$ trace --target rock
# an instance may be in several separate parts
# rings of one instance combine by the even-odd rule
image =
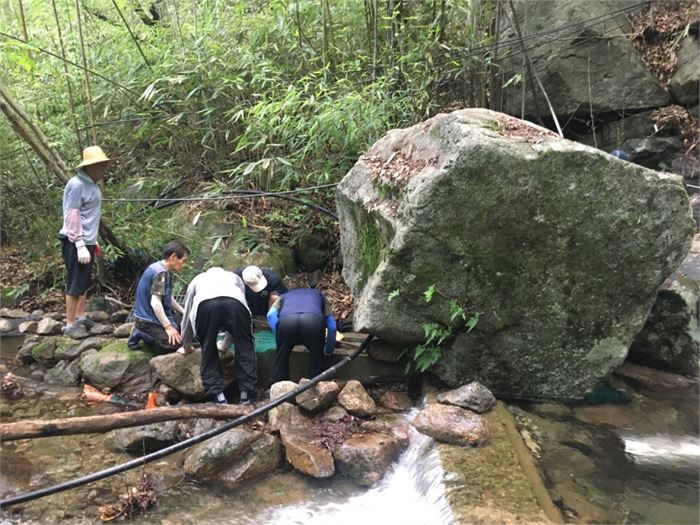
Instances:
[[[347,412],[342,406],[334,405],[327,410],[323,415],[323,419],[330,421],[339,421],[343,419],[348,416]]]
[[[0,308],[0,317],[14,319],[23,319],[29,317],[29,314],[24,311],[18,309]]]
[[[340,390],[339,386],[334,381],[321,381],[308,390],[296,396],[295,400],[298,406],[311,413],[317,413],[322,411],[331,406],[337,397]],[[301,379],[300,386],[310,381],[307,379]]]
[[[697,341],[693,340],[690,333],[689,326],[691,319],[690,311],[683,297],[674,291],[668,290],[660,290],[647,320],[641,332],[636,335],[628,356],[629,361],[671,372],[693,376],[698,376],[698,364],[700,360],[700,349]]]
[[[223,433],[192,448],[184,461],[183,468],[185,474],[199,481],[208,480],[215,478],[233,484],[265,474],[272,472],[279,466],[281,458],[281,448],[279,439],[267,434],[238,427]]]
[[[472,382],[456,389],[439,394],[437,397],[438,402],[457,406],[468,409],[477,413],[483,413],[488,411],[495,406],[496,402],[495,398],[489,389],[477,382]]]
[[[331,256],[332,248],[329,244],[327,237],[311,230],[303,230],[295,238],[293,242],[294,253],[300,269],[306,272],[312,272],[316,270],[325,268],[326,265]]]
[[[271,431],[279,431],[280,429],[281,422],[289,420],[292,416],[288,413],[297,409],[292,403],[285,402],[268,411],[268,422]]]
[[[159,405],[163,405],[167,403],[172,405],[178,403],[182,399],[182,395],[175,389],[165,384],[159,384],[158,389],[159,396],[158,403]],[[163,401],[159,400],[161,395],[163,397]]]
[[[66,337],[56,338],[56,348],[54,352],[55,359],[71,361],[77,358],[82,352],[78,351],[81,345],[78,341]]]
[[[95,324],[90,330],[90,335],[107,335],[111,334],[116,330],[111,325],[101,324]],[[128,336],[130,334],[127,334],[127,338]],[[124,337],[120,335],[119,337]]]
[[[376,410],[375,402],[368,394],[360,382],[356,380],[349,380],[338,396],[338,403],[350,413],[356,416],[365,417],[374,414]]]
[[[672,96],[677,103],[686,106],[690,106],[697,103],[699,99],[700,79],[700,51],[698,47],[698,41],[696,37],[689,35],[682,40],[676,53],[678,65],[674,74],[669,83],[669,88]]]
[[[389,390],[385,392],[380,396],[379,403],[382,406],[392,411],[401,412],[407,410],[413,406],[413,403],[410,397],[406,393]]]
[[[363,156],[338,186],[337,199],[344,264],[342,273],[355,298],[354,328],[409,347],[424,343],[427,322],[449,332],[440,360],[429,370],[452,388],[477,380],[500,396],[530,399],[581,399],[625,359],[629,344],[650,310],[656,289],[686,255],[693,226],[680,177],[658,173],[558,137],[543,128],[485,109],[468,109],[440,115],[411,128],[391,131]],[[639,202],[654,202],[653,213],[640,213]],[[454,316],[455,307],[463,310],[466,320]],[[474,319],[477,325],[470,332],[465,321]],[[635,268],[635,279],[630,279],[629,268]],[[400,299],[389,300],[396,291]]]
[[[669,104],[670,98],[657,79],[648,69],[626,35],[631,29],[628,21],[621,17],[609,17],[609,11],[615,8],[610,2],[581,2],[577,0],[518,0],[513,2],[514,16],[523,34],[533,34],[553,28],[585,23],[586,27],[561,38],[538,39],[536,53],[533,72],[542,84],[548,96],[546,101],[540,88],[536,87],[536,103],[532,84],[526,81],[525,107],[528,114],[550,118],[548,102],[561,115],[615,112],[630,112]],[[505,56],[516,55],[512,59],[501,62],[501,74],[496,81],[503,85],[516,73],[522,72],[522,56],[517,34],[504,17],[500,25],[500,39],[513,41],[512,47],[503,50]],[[503,90],[503,112],[520,115],[522,86],[516,82]],[[586,23],[598,17],[598,25]]]
[[[38,325],[38,321],[25,321],[19,324],[18,329],[20,333],[35,334],[37,333]]]
[[[6,333],[10,332],[14,330],[13,324],[10,320],[6,319],[0,319],[0,333]]]
[[[119,386],[126,392],[140,392],[148,389],[150,384],[149,371],[149,361],[152,355],[148,352],[130,350],[125,343],[117,342],[106,346],[99,352],[88,350],[80,356],[80,368],[87,383],[99,389]]]
[[[35,335],[26,337],[21,348],[19,349],[15,358],[16,362],[23,364],[29,364],[35,361],[34,357],[32,353],[34,348],[41,342],[45,339]]]
[[[116,338],[127,338],[130,334],[133,327],[134,323],[127,323],[119,325],[115,330],[114,328],[113,335]]]
[[[93,320],[94,322],[99,323],[104,323],[110,320],[110,316],[107,312],[100,310],[95,310],[93,311],[86,312],[86,316]]]
[[[421,433],[440,441],[463,446],[479,446],[484,444],[489,436],[488,424],[485,419],[481,416],[455,406],[431,404],[416,415],[411,424]]]
[[[53,337],[45,338],[32,347],[31,354],[34,361],[46,367],[50,367],[56,364],[59,360],[55,355],[58,339]]]
[[[309,418],[303,415],[298,408],[288,403],[284,403],[275,409],[279,410],[275,417],[275,427],[279,429],[280,435],[287,460],[296,470],[316,478],[324,478],[332,476],[335,471],[333,457],[331,453],[313,433],[313,426]]]
[[[37,309],[32,311],[29,317],[34,320],[35,319],[40,319],[44,317],[45,313],[42,309]]]
[[[110,324],[121,324],[125,322],[129,315],[129,311],[124,309],[115,312],[110,315],[109,320]]]
[[[661,137],[653,136],[651,137],[631,138],[622,142],[620,148],[628,153],[631,162],[653,169],[661,169],[662,163],[669,166],[673,157],[684,150],[683,142],[678,136]]]
[[[178,432],[178,425],[176,421],[165,421],[141,426],[117,429],[109,432],[105,437],[106,446],[110,450],[117,452],[128,452],[134,454],[139,455],[156,451],[171,445],[178,441],[179,437]]]
[[[404,352],[403,348],[380,339],[373,339],[370,343],[367,350],[368,354],[375,360],[394,363],[399,361],[403,356]]]
[[[200,361],[201,351],[199,349],[188,355],[174,353],[166,354],[154,357],[150,362],[150,367],[153,375],[170,387],[175,389],[183,395],[193,399],[204,399],[204,390],[200,373]],[[229,352],[218,352],[224,374],[224,381],[227,386],[232,380],[232,367],[233,355]]]
[[[62,323],[48,317],[44,317],[38,324],[37,329],[37,334],[42,335],[58,335],[62,333]]]
[[[360,486],[369,487],[382,478],[392,463],[398,457],[400,450],[399,444],[394,437],[381,433],[356,434],[347,439],[334,450],[334,455],[339,471],[350,477]]]
[[[297,388],[297,384],[291,381],[281,381],[271,385],[270,390],[270,399],[271,401],[279,398],[287,394]]]
[[[48,383],[53,384],[58,384],[68,386],[77,386],[80,382],[81,373],[79,360],[75,360],[73,361],[60,361],[54,366],[48,370],[44,376],[44,380]]]
[[[81,354],[87,350],[92,349],[101,349],[105,342],[105,340],[100,338],[94,337],[90,337],[81,341],[77,348],[77,353]]]

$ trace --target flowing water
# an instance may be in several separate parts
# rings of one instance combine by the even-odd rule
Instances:
[[[315,480],[289,470],[281,470],[274,475],[230,489],[213,483],[200,484],[181,478],[179,465],[186,451],[148,465],[146,469],[158,477],[161,496],[156,507],[129,522],[141,524],[195,524],[200,525],[230,523],[245,525],[348,524],[397,522],[408,525],[451,524],[452,516],[444,492],[442,467],[432,440],[412,430],[410,445],[382,481],[370,489],[361,489],[340,475],[328,480]],[[107,451],[103,435],[78,435],[3,442],[0,454],[0,497],[7,497],[65,481],[130,460],[131,456]],[[113,503],[139,480],[140,469],[0,511],[0,524],[99,523],[99,506]],[[24,379],[22,383],[29,396],[4,406],[2,421],[29,418],[48,418],[116,412],[118,408],[108,404],[86,407],[78,399],[80,389],[42,385]],[[6,364],[13,353],[4,340],[5,349],[1,355]],[[19,375],[29,375],[30,368],[13,369]]]

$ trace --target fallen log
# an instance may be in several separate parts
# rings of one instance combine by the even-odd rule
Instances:
[[[189,405],[158,408],[105,415],[68,418],[49,420],[26,420],[0,424],[0,442],[31,438],[58,436],[89,433],[100,433],[120,428],[132,427],[169,420],[195,418],[232,419],[248,413],[254,408],[250,406],[232,405],[195,404]]]

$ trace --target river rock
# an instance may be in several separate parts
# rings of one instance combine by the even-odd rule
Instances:
[[[111,314],[109,320],[111,324],[120,324],[125,323],[129,315],[129,311],[124,309],[115,312]]]
[[[37,330],[37,334],[42,335],[56,335],[61,334],[62,330],[62,323],[49,317],[45,317],[38,323]]]
[[[382,394],[379,399],[379,404],[384,407],[392,411],[401,412],[407,410],[413,406],[413,402],[410,397],[406,393],[390,390]]]
[[[296,389],[298,385],[291,381],[280,381],[270,386],[270,399],[271,401],[279,398],[291,392]]]
[[[29,321],[25,321],[19,324],[18,329],[20,333],[31,334],[36,334],[38,327],[38,322],[31,320]]]
[[[113,330],[113,336],[117,338],[126,338],[130,336],[134,323],[126,323],[120,325]]]
[[[330,407],[327,411],[322,414],[323,419],[330,421],[339,421],[343,419],[349,415],[346,410],[342,407],[338,405],[335,405]]]
[[[400,452],[400,447],[395,437],[382,433],[356,434],[347,439],[334,450],[334,455],[339,471],[351,478],[360,486],[369,487],[382,478],[388,469],[398,456]]]
[[[322,411],[331,406],[337,397],[340,390],[339,386],[334,381],[320,381],[316,385],[296,396],[295,400],[298,406],[311,413],[317,413]],[[301,386],[310,381],[308,379],[302,378],[299,385]]]
[[[316,478],[324,478],[332,476],[335,471],[333,456],[326,446],[314,435],[312,421],[302,414],[298,407],[288,403],[284,403],[277,407],[278,411],[275,417],[275,426],[279,431],[287,460],[297,470],[303,473]]]
[[[678,65],[672,78],[669,83],[669,89],[675,101],[679,104],[690,106],[697,103],[699,99],[700,75],[700,51],[698,43],[697,35],[688,35],[682,40],[676,53]]]
[[[113,326],[105,324],[94,324],[90,330],[90,335],[107,335],[112,334],[115,330]]]
[[[349,380],[338,396],[338,403],[352,415],[363,417],[369,416],[375,413],[376,407],[374,400],[369,395],[359,381],[355,380]]]
[[[126,452],[139,455],[156,451],[171,445],[178,441],[179,438],[177,421],[165,421],[141,426],[124,428],[112,430],[105,437],[105,442],[108,449],[117,452]]]
[[[31,351],[33,361],[37,362],[46,367],[50,367],[57,363],[59,359],[56,357],[55,353],[58,342],[58,338],[52,337],[42,338],[36,345],[34,345]]]
[[[72,361],[60,361],[46,372],[44,376],[44,381],[51,384],[58,384],[68,386],[77,386],[80,382],[81,375],[80,364],[78,360],[74,360]]]
[[[112,388],[120,386],[123,391],[133,393],[147,390],[150,384],[149,373],[149,362],[151,354],[144,351],[136,351],[129,349],[123,341],[107,345],[100,351],[87,350],[80,356],[80,367],[87,383],[99,389],[106,388]]]
[[[23,319],[29,317],[28,313],[22,310],[5,308],[0,308],[0,317],[14,319]]]
[[[201,350],[199,349],[187,355],[176,353],[166,354],[154,357],[150,362],[150,367],[153,374],[165,384],[175,389],[182,394],[193,399],[204,399],[204,388],[201,380],[200,367]],[[232,381],[232,365],[233,355],[229,352],[218,352],[224,374],[225,385]]]
[[[273,436],[244,428],[238,427],[223,433],[194,447],[189,453],[184,461],[183,468],[185,474],[197,480],[206,480],[215,479],[233,484],[265,474],[272,472],[279,466],[281,458],[281,448],[279,439]]]
[[[90,337],[80,342],[78,346],[76,351],[80,354],[90,349],[95,349],[100,350],[107,340],[95,337]]]
[[[93,320],[94,322],[99,323],[104,323],[110,321],[110,315],[106,312],[102,310],[95,310],[93,311],[86,312],[86,316]]]
[[[44,340],[44,338],[36,335],[32,335],[26,337],[21,347],[16,354],[15,361],[20,364],[29,364],[35,361],[32,352],[37,345]]]
[[[496,400],[492,393],[489,389],[477,382],[472,382],[455,389],[439,394],[437,397],[438,402],[465,408],[477,413],[483,413],[488,411],[496,405]]]
[[[464,446],[479,446],[484,444],[489,436],[489,429],[486,420],[479,415],[455,406],[431,404],[417,414],[411,423],[418,431],[439,441]]]
[[[0,333],[7,333],[13,331],[14,327],[12,322],[10,320],[6,319],[0,319]]]
[[[425,326],[437,326],[451,334],[443,344],[444,350],[431,371],[452,388],[477,380],[501,396],[534,399],[581,398],[623,361],[633,335],[639,331],[653,302],[656,289],[687,254],[692,228],[687,195],[678,176],[651,171],[596,150],[561,138],[543,128],[489,110],[471,109],[438,115],[412,128],[391,131],[363,156],[338,186],[337,199],[344,264],[342,272],[356,299],[354,328],[408,346],[425,343]],[[651,211],[639,203],[654,203]],[[465,319],[453,314],[463,310]]]

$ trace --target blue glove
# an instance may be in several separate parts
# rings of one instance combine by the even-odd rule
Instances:
[[[324,351],[324,355],[329,356],[333,354],[335,346],[336,340],[336,323],[335,319],[333,315],[329,315],[325,317],[326,321],[327,333],[326,345]]]
[[[271,328],[272,332],[276,334],[276,329],[278,322],[278,317],[279,315],[277,309],[274,308],[270,308],[267,314],[267,318],[270,329]]]

